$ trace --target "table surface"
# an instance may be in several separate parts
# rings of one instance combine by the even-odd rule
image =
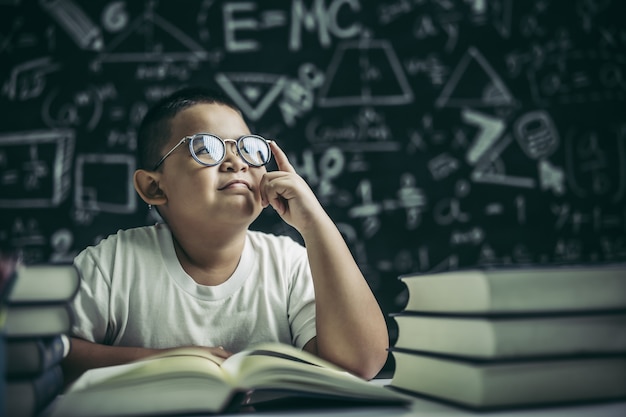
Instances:
[[[410,397],[412,401],[411,405],[405,407],[397,406],[362,406],[335,408],[320,408],[311,410],[305,409],[288,409],[277,411],[256,411],[236,413],[235,416],[280,417],[290,416],[301,417],[388,417],[460,417],[475,416],[498,417],[626,417],[626,400],[588,404],[568,405],[538,408],[531,408],[491,411],[479,412],[465,409],[440,402],[418,397]],[[388,385],[391,379],[375,379],[370,382],[379,385]]]
[[[423,398],[410,396],[411,404],[407,406],[373,406],[369,405],[336,408],[328,407],[321,407],[313,409],[289,408],[279,410],[239,412],[227,415],[231,417],[235,416],[240,417],[283,417],[287,416],[304,417],[404,417],[463,417],[474,416],[497,417],[626,417],[626,400],[587,404],[567,405],[538,408],[528,408],[480,412],[465,409],[444,403]],[[372,383],[384,386],[389,384],[390,379],[374,379]],[[40,417],[45,417],[51,409],[47,409]],[[217,417],[213,413],[210,417]],[[196,414],[194,417],[201,417]]]

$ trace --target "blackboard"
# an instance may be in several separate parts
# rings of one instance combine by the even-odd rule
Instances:
[[[132,187],[131,176],[135,168],[136,128],[147,108],[161,97],[185,85],[207,85],[224,91],[240,105],[254,132],[277,140],[338,225],[386,313],[402,308],[406,295],[397,275],[493,264],[589,263],[626,260],[626,6],[619,0],[417,0],[157,1],[0,0],[0,241],[21,247],[27,263],[71,260],[77,252],[119,229],[148,224],[154,221]],[[253,227],[269,232],[296,235],[270,210],[264,212]]]

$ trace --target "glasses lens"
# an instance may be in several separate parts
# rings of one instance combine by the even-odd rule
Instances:
[[[259,136],[249,135],[241,138],[238,143],[240,153],[244,160],[249,164],[255,166],[261,166],[266,164],[269,162],[271,155],[269,145],[266,140]]]
[[[225,145],[220,139],[211,135],[203,134],[201,135],[196,135],[192,140],[192,149],[195,155],[200,162],[208,166],[216,165],[221,162],[225,155]]]

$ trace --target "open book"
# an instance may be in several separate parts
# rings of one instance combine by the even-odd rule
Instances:
[[[174,414],[197,413],[212,413],[236,410],[243,406],[253,406],[282,398],[305,397],[317,397],[332,400],[380,404],[405,404],[410,401],[406,396],[384,387],[369,383],[313,355],[288,345],[271,343],[260,345],[252,349],[240,352],[225,360],[218,358],[203,350],[192,348],[181,348],[128,364],[90,370],[84,374],[60,397],[52,410],[52,416],[60,417]]]

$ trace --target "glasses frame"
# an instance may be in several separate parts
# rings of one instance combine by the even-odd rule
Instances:
[[[258,167],[265,166],[270,162],[272,154],[269,144],[274,141],[266,139],[261,136],[252,134],[244,135],[235,140],[236,139],[223,139],[216,135],[208,133],[198,133],[183,138],[169,151],[155,164],[153,171],[155,171],[162,165],[166,158],[172,154],[178,147],[188,141],[189,143],[189,151],[194,160],[201,165],[209,167],[212,166],[216,166],[222,163],[226,157],[227,154],[226,143],[231,142],[235,143],[235,147],[240,158],[247,164],[251,166]],[[224,145],[224,154],[222,158],[214,163],[209,164],[200,160],[193,149],[192,140],[199,136],[209,136],[219,139]],[[263,140],[267,144],[269,152],[269,157],[267,162],[260,164],[254,164],[245,159],[240,149],[240,144],[242,140],[251,137]]]

